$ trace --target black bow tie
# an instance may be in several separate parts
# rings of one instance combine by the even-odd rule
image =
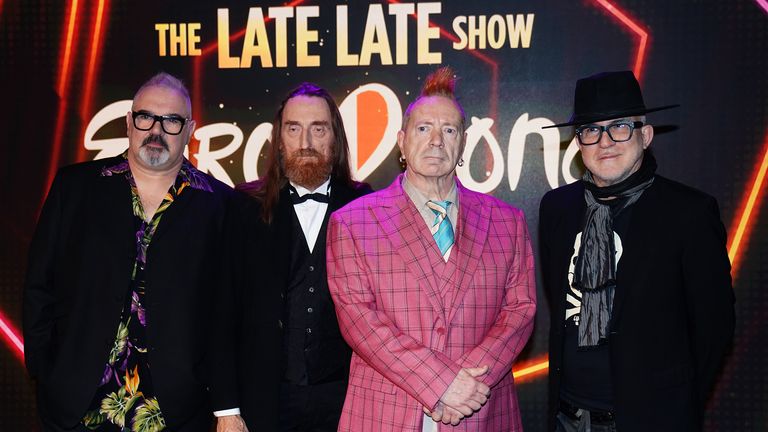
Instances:
[[[320,203],[329,203],[329,197],[328,195],[316,192],[312,193],[308,193],[302,196],[299,195],[295,188],[291,185],[289,185],[290,193],[291,198],[294,205],[300,204],[308,200],[313,200]]]

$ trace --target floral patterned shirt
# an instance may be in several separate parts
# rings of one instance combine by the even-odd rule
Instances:
[[[153,388],[146,342],[146,316],[143,304],[146,291],[144,272],[147,261],[147,252],[151,244],[152,238],[165,212],[186,189],[191,188],[212,192],[212,188],[206,177],[185,159],[175,180],[151,220],[147,221],[138,190],[125,153],[120,163],[103,169],[100,176],[124,175],[131,188],[133,214],[136,228],[136,241],[137,253],[133,268],[129,294],[124,305],[115,340],[109,354],[100,384],[82,423],[90,430],[111,430],[145,432],[160,432],[167,426]]]

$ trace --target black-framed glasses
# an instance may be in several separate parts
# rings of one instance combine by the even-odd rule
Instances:
[[[628,122],[619,122],[610,124],[606,126],[602,126],[591,124],[578,127],[575,131],[577,138],[582,145],[592,145],[596,144],[601,140],[603,132],[607,132],[610,138],[615,142],[623,142],[631,139],[634,129],[642,127],[644,123],[640,121]]]
[[[132,115],[133,123],[136,129],[143,131],[151,130],[156,122],[160,122],[163,131],[170,135],[176,135],[180,134],[188,119],[177,115],[157,115],[149,113],[145,111],[132,111]]]

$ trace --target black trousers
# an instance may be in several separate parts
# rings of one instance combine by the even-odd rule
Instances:
[[[288,383],[282,383],[280,398],[280,431],[285,432],[336,432],[344,402],[347,386],[347,379],[319,384],[302,386]]]

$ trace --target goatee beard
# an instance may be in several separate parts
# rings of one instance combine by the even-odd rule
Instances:
[[[332,169],[331,160],[319,152],[313,149],[300,149],[286,155],[284,162],[286,175],[290,181],[310,190],[314,190],[326,181],[330,176]]]
[[[170,158],[169,146],[162,136],[158,135],[148,135],[143,141],[138,153],[139,158],[148,165],[154,167],[165,164]],[[154,147],[147,147],[148,143],[157,143],[161,145],[163,149],[158,149]]]

